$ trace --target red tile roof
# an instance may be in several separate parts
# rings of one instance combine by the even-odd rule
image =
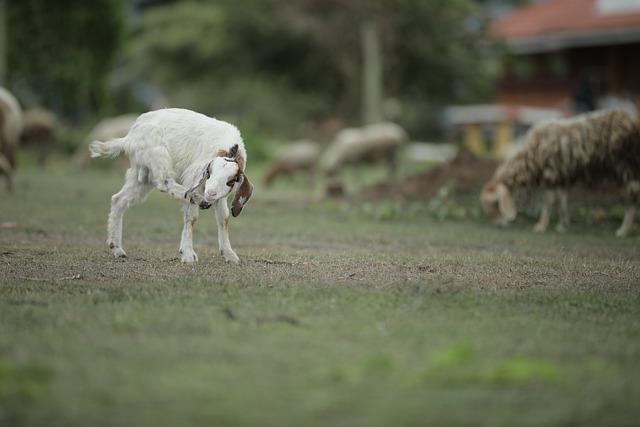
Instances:
[[[596,0],[548,0],[543,2],[530,5],[515,12],[498,21],[494,27],[498,34],[506,38],[516,51],[540,51],[568,47],[622,43],[640,40],[640,9],[624,13],[607,13],[600,11]]]

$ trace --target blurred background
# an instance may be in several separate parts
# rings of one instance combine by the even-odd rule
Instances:
[[[136,114],[163,107],[189,108],[236,124],[242,131],[253,161],[268,160],[275,145],[304,138],[322,142],[331,140],[342,128],[390,120],[405,129],[411,142],[451,143],[481,156],[500,158],[534,121],[614,106],[636,109],[640,80],[640,2],[636,0],[481,0],[471,1],[447,0],[101,0],[0,0],[0,84],[13,94],[25,112],[24,162],[45,162],[50,154],[72,157],[79,168],[89,163],[84,148],[89,139],[100,139],[127,129]],[[28,140],[35,141],[35,150],[29,151]],[[411,150],[409,155],[420,156],[421,150]]]

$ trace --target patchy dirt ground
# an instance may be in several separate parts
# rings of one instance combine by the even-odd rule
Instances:
[[[435,196],[439,188],[445,185],[451,180],[455,180],[456,193],[464,196],[468,195],[479,194],[482,186],[495,172],[498,162],[493,160],[480,159],[468,150],[462,148],[452,161],[433,167],[427,171],[408,176],[400,184],[388,182],[375,184],[359,191],[359,197],[364,199],[397,198],[410,201],[417,200],[427,200]]]

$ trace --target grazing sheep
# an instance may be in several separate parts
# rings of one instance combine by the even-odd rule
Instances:
[[[92,157],[114,157],[124,153],[129,157],[131,166],[126,173],[124,187],[111,198],[111,210],[109,215],[107,243],[117,258],[125,258],[126,254],[121,245],[123,215],[126,209],[145,200],[149,193],[156,188],[183,202],[184,224],[181,238],[180,249],[182,263],[198,261],[192,242],[193,227],[198,217],[198,208],[207,209],[214,205],[217,220],[219,249],[227,262],[238,263],[239,259],[231,247],[228,232],[229,210],[226,199],[233,189],[238,188],[232,203],[231,213],[234,217],[238,216],[252,195],[253,186],[245,174],[247,157],[243,141],[237,127],[186,109],[164,109],[141,114],[126,136],[105,142],[95,141],[89,145]]]
[[[7,188],[10,192],[13,188],[12,183],[12,175],[16,165],[16,152],[17,148],[23,128],[23,112],[18,102],[12,94],[4,88],[0,86],[0,175],[4,175],[7,179]]]
[[[536,231],[545,231],[549,222],[550,210],[556,198],[560,199],[560,218],[556,230],[563,231],[569,223],[566,190],[570,185],[580,181],[588,184],[609,178],[613,179],[622,190],[627,206],[622,224],[616,232],[616,236],[626,236],[632,228],[636,206],[640,198],[640,123],[636,114],[618,110],[611,110],[590,113],[572,118],[542,122],[534,126],[528,133],[526,142],[520,150],[508,159],[499,167],[494,176],[484,187],[481,194],[481,200],[488,217],[497,225],[506,225],[516,217],[516,209],[512,194],[517,188],[542,186],[547,189],[540,218],[534,229]]]
[[[48,110],[40,107],[35,107],[25,111],[24,116],[24,126],[21,138],[23,145],[29,143],[36,144],[36,148],[38,152],[38,165],[45,165],[51,154],[55,140],[54,132],[57,120],[55,114]]]
[[[277,177],[285,175],[290,176],[297,172],[309,173],[310,179],[312,187],[315,181],[316,168],[320,153],[320,148],[315,142],[308,140],[299,140],[289,145],[282,150],[273,162],[267,171],[264,178],[264,182],[267,187],[271,185]]]
[[[349,164],[353,164],[377,162],[387,162],[392,176],[396,177],[398,156],[400,148],[408,139],[405,130],[393,123],[379,123],[357,128],[348,128],[339,132],[325,154],[323,161],[324,171],[330,176],[337,174],[342,167]]]
[[[76,150],[73,159],[73,164],[80,169],[84,169],[88,166],[90,155],[87,144],[93,141],[107,141],[111,139],[124,137],[129,131],[132,126],[139,115],[137,114],[125,114],[117,116],[104,118],[98,122],[86,137],[83,145]]]

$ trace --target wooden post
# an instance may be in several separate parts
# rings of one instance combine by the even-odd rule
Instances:
[[[513,136],[511,123],[506,120],[500,122],[496,124],[495,135],[495,142],[494,149],[492,153],[492,157],[498,159],[504,158],[510,147],[513,141]]]
[[[479,156],[484,155],[485,151],[485,147],[483,135],[481,125],[476,123],[469,123],[464,125],[465,139],[465,144],[468,149],[474,154]]]
[[[370,124],[379,122],[383,120],[382,109],[382,61],[378,36],[375,24],[369,21],[362,24],[361,28],[362,64],[362,118],[363,124]]]

